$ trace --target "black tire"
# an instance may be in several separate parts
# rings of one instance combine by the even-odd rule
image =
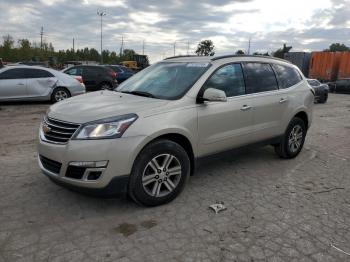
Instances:
[[[113,88],[111,84],[107,82],[102,82],[100,85],[100,89],[103,90],[112,90]]]
[[[51,102],[55,103],[61,101],[70,97],[71,97],[71,95],[69,91],[66,88],[62,87],[57,87],[59,88],[55,88],[51,95]]]
[[[168,203],[177,197],[183,189],[190,175],[190,160],[186,151],[178,144],[172,141],[164,139],[161,139],[153,142],[146,146],[140,153],[136,159],[133,166],[129,182],[128,189],[129,196],[138,204],[146,206],[156,206]],[[163,172],[153,179],[157,181],[149,183],[149,187],[153,188],[156,184],[158,189],[158,187],[164,191],[158,190],[156,194],[169,191],[167,195],[152,196],[150,191],[147,187],[143,185],[143,178],[148,170],[149,167],[152,173],[154,169],[151,168],[150,162],[155,159],[160,158],[166,154],[171,155],[178,166],[179,170],[181,170],[181,174],[177,177],[168,173]],[[172,191],[169,190],[164,183],[169,183],[169,179],[173,186],[174,186]],[[177,178],[176,183],[172,180],[171,182],[170,176]],[[153,176],[158,175],[155,170]]]
[[[305,140],[305,138],[307,131],[305,123],[301,118],[295,117],[290,121],[290,122],[282,139],[280,143],[274,146],[275,147],[275,151],[278,156],[285,159],[289,159],[294,158],[299,154],[303,147]],[[293,135],[292,134],[293,130],[296,130],[293,128],[297,127],[297,126],[301,128],[301,134],[302,136],[297,149],[295,149],[296,145],[292,146],[289,141]],[[294,150],[291,149],[293,148]]]
[[[328,94],[326,91],[319,100],[319,103],[323,103],[323,104],[327,102],[328,98]]]

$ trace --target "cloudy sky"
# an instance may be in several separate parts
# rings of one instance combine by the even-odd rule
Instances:
[[[145,42],[145,54],[149,55],[152,63],[174,54],[174,44],[176,55],[193,53],[199,41],[205,39],[212,39],[216,47],[216,54],[225,54],[232,53],[240,49],[247,50],[249,37],[251,40],[251,51],[270,52],[277,49],[285,42],[293,46],[294,51],[309,50],[321,50],[327,48],[331,42],[339,42],[350,45],[350,0],[234,0],[147,0],[0,0],[0,35],[11,34],[15,39],[27,38],[33,41],[40,41],[40,27],[44,26],[44,40],[53,43],[55,49],[66,49],[72,47],[72,38],[75,38],[76,48],[94,47],[99,50],[100,36],[100,29],[99,18],[96,14],[97,10],[103,10],[108,14],[103,19],[104,49],[119,51],[122,35],[124,39],[124,48],[131,48],[142,54],[142,47]]]

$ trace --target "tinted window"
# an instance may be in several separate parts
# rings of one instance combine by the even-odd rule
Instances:
[[[54,75],[49,72],[45,70],[37,69],[25,69],[25,73],[27,78],[45,78],[54,77]]]
[[[301,76],[298,71],[294,68],[287,66],[280,65],[274,64],[273,66],[275,70],[278,77],[279,87],[282,89],[288,88],[298,83],[302,80]],[[315,85],[315,83],[312,84]]]
[[[121,72],[121,69],[119,67],[115,66],[111,66],[108,68],[110,68],[116,72]]]
[[[274,73],[271,66],[269,64],[259,63],[245,63],[244,68],[246,84],[247,93],[256,93],[269,91],[278,89],[277,81]]]
[[[65,73],[70,75],[81,76],[82,74],[82,68],[80,67],[74,67],[72,68],[71,68],[65,71]]]
[[[84,75],[94,76],[98,74],[99,73],[101,73],[101,69],[96,67],[84,67],[83,70]]]
[[[203,86],[203,91],[208,88],[215,88],[221,90],[225,92],[227,97],[237,96],[245,94],[245,88],[244,79],[241,66],[240,64],[233,64],[222,67],[215,72]]]
[[[22,79],[26,78],[25,71],[23,68],[18,68],[14,69],[11,69],[7,70],[4,72],[0,74],[0,79]]]

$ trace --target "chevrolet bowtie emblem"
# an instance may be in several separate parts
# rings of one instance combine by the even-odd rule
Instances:
[[[51,130],[51,129],[47,124],[43,124],[42,128],[44,133],[45,133],[45,134],[50,132]]]

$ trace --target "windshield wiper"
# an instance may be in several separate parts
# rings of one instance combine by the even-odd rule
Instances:
[[[157,98],[157,97],[150,93],[142,91],[121,91],[121,93],[131,94],[141,96],[153,98]]]

